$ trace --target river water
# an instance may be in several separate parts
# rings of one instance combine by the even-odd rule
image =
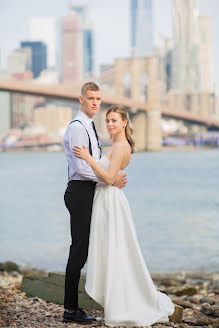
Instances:
[[[126,171],[129,181],[124,191],[130,203],[141,249],[149,270],[153,272],[200,271],[209,272],[219,271],[219,149],[210,150],[182,151],[151,153],[138,153],[133,155],[132,160]],[[67,259],[70,242],[69,215],[64,205],[63,196],[66,185],[67,173],[67,167],[64,152],[10,152],[0,154],[0,262],[8,260],[14,261],[19,264],[56,271],[64,271]]]

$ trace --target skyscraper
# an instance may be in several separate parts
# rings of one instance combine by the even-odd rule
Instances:
[[[21,42],[21,48],[27,47],[31,48],[32,52],[32,70],[34,77],[34,78],[38,77],[41,71],[47,68],[47,49],[46,45],[42,42],[38,42],[25,41]]]
[[[47,63],[49,68],[56,68],[56,23],[54,18],[47,18],[43,17],[45,18],[35,18],[31,19],[30,24],[30,31],[29,40],[32,41],[41,41],[45,43],[47,47]]]
[[[83,74],[86,76],[92,73],[94,68],[93,57],[94,48],[93,43],[93,31],[91,27],[88,19],[87,8],[85,5],[79,4],[77,5],[71,5],[71,10],[72,10],[79,14],[81,18],[83,34]]]
[[[213,76],[213,59],[212,38],[211,30],[210,17],[208,16],[199,16],[198,22],[199,22],[200,45],[200,55],[201,77],[201,91],[206,92],[212,92],[214,87]]]
[[[11,119],[10,100],[10,96],[9,92],[1,91],[0,92],[0,135],[4,135],[3,134],[8,132],[8,131],[11,127]]]
[[[83,66],[84,74],[85,76],[91,74],[92,74],[94,68],[93,57],[93,32],[91,28],[87,27],[83,29]]]
[[[8,71],[10,75],[16,74],[23,73],[27,71],[31,71],[32,69],[32,52],[30,48],[28,47],[25,47],[14,50],[8,57]]]
[[[81,19],[80,15],[75,12],[76,11],[71,10],[68,15],[62,18],[62,79],[64,83],[76,83],[82,79],[83,67],[83,43],[82,26]]]
[[[200,55],[199,37],[198,14],[197,4],[197,0],[174,0],[173,5],[173,18],[174,40],[173,58],[172,73],[172,89],[183,92],[193,92],[200,91],[201,85]]]
[[[151,55],[153,51],[153,15],[152,0],[131,0],[131,55],[134,56],[145,57]]]

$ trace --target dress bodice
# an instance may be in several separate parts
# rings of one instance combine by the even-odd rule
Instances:
[[[108,170],[110,162],[108,158],[104,155],[98,162],[102,168],[105,168],[103,169]],[[119,170],[118,173],[122,173],[124,172],[123,170]]]
[[[105,168],[103,169],[108,170],[109,164],[110,163],[108,158],[105,156],[103,156],[103,158],[102,156],[98,162],[102,168]]]

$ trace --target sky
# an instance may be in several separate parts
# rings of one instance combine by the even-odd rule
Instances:
[[[128,57],[130,53],[130,31],[129,0],[82,0],[79,2],[88,4],[89,12],[94,31],[95,39],[95,65],[113,63],[114,58],[124,57]],[[70,0],[0,0],[0,68],[6,68],[8,54],[19,46],[19,42],[29,38],[29,22],[32,17],[53,17],[59,20],[63,16],[68,14]],[[172,0],[153,0],[154,8],[154,35],[155,45],[161,45],[163,38],[172,36]],[[219,23],[218,17],[219,7],[219,0],[198,0],[199,12],[203,15],[209,15],[211,19],[212,32],[213,38],[213,59],[216,85],[219,92],[219,63],[217,59],[219,56],[219,43],[218,39]],[[72,0],[74,4],[80,1]]]

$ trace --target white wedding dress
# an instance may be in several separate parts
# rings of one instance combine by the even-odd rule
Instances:
[[[153,282],[143,258],[138,242],[129,204],[122,190],[112,186],[97,184],[94,197],[92,213],[88,258],[87,263],[87,273],[85,289],[90,296],[104,308],[104,320],[106,325],[111,326],[145,326],[160,322],[164,323],[169,321],[168,316],[174,312],[174,305],[167,295],[158,291]],[[99,163],[103,168],[107,170],[109,165],[109,159],[105,156],[100,159]]]

